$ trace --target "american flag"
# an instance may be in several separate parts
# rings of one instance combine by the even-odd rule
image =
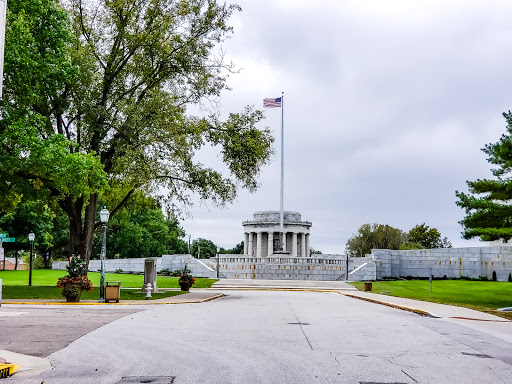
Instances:
[[[265,98],[263,101],[263,107],[272,108],[277,108],[281,107],[282,98],[280,97],[278,98]]]

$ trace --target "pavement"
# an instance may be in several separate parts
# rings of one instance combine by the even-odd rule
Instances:
[[[361,291],[342,281],[290,281],[230,279],[221,279],[209,289],[192,289],[188,294],[147,301],[127,300],[122,300],[118,303],[101,303],[85,300],[78,303],[67,303],[62,300],[4,300],[0,309],[0,323],[3,317],[21,316],[26,313],[25,308],[42,308],[47,305],[63,306],[78,306],[97,305],[105,309],[112,308],[107,312],[116,311],[115,306],[131,305],[136,310],[142,306],[164,304],[186,304],[207,302],[226,295],[229,297],[229,291],[241,291],[245,290],[260,291],[313,291],[338,293],[347,297],[371,302],[416,313],[420,315],[445,319],[488,334],[512,344],[512,322],[500,317],[466,308],[408,299]],[[0,349],[0,357],[8,361],[22,366],[16,377],[29,377],[51,368],[48,359],[41,357],[36,357]]]

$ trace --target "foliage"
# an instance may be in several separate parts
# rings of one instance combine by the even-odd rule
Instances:
[[[82,290],[89,291],[93,289],[93,285],[91,281],[89,280],[87,276],[73,276],[67,275],[62,277],[57,280],[57,287],[62,288],[64,288],[70,285],[79,285]]]
[[[100,197],[105,199],[113,218],[135,190],[156,194],[161,186],[167,190],[166,202],[174,200],[186,206],[191,203],[192,193],[221,206],[236,199],[237,186],[253,191],[257,188],[257,175],[273,154],[271,130],[255,128],[263,118],[262,112],[248,108],[221,121],[215,111],[205,118],[187,115],[187,107],[208,100],[214,103],[226,86],[227,74],[234,68],[217,54],[218,46],[233,32],[227,21],[239,6],[220,4],[213,0],[139,0],[71,0],[62,3],[68,8],[63,10],[56,0],[23,0],[9,3],[6,36],[4,97],[0,103],[0,164],[0,193],[3,210],[7,211],[23,200],[38,199],[59,205],[69,218],[69,253],[81,255],[87,265],[92,253],[94,232],[98,225],[98,204]],[[197,161],[195,155],[203,146],[210,146],[219,151],[229,173],[226,175]]]
[[[312,247],[310,247],[310,255],[317,254],[322,254],[322,252],[318,250],[316,250]]]
[[[39,270],[33,272],[32,280],[33,286],[55,286],[55,281],[66,274],[66,271],[52,270]],[[105,281],[120,281],[122,287],[142,287],[144,283],[144,276],[133,274],[121,274],[105,273]],[[0,271],[0,279],[2,279],[4,287],[7,285],[12,286],[26,286],[28,281],[28,271]],[[157,276],[157,284],[159,288],[179,288],[178,277]],[[213,283],[217,281],[216,279],[200,278],[196,278],[196,288],[210,288]],[[96,272],[89,272],[88,276],[94,286],[99,286],[101,274]]]
[[[69,257],[69,261],[67,266],[66,267],[69,277],[73,278],[87,275],[87,269],[85,264],[81,258],[79,257],[81,256],[72,255],[74,256]]]
[[[431,228],[424,223],[414,227],[408,232],[407,237],[408,243],[417,244],[421,245],[421,248],[429,249],[434,248],[451,248],[452,246],[446,237],[443,240],[439,231],[435,228]],[[417,249],[415,248],[408,248],[411,249]]]
[[[74,284],[67,284],[62,286],[62,296],[67,297],[75,297],[80,295],[81,294],[81,290]]]
[[[346,252],[352,257],[363,257],[367,254],[371,253],[371,249],[399,249],[400,244],[404,241],[406,237],[404,232],[399,229],[387,225],[377,224],[364,224],[359,227],[357,234],[353,235],[347,242],[346,247]]]
[[[195,279],[191,274],[191,270],[185,265],[186,266],[182,269],[180,271],[179,283],[186,283],[190,286],[193,286],[195,283]]]
[[[210,240],[200,238],[192,241],[191,247],[191,254],[193,257],[206,258],[215,257],[217,253],[217,246]]]
[[[399,250],[408,250],[419,249],[423,249],[425,248],[422,244],[414,242],[407,241],[399,245]]]
[[[236,244],[233,248],[229,249],[226,249],[222,247],[220,247],[219,253],[222,254],[243,254],[244,252],[244,241],[239,242],[241,243]]]
[[[140,258],[160,256],[164,254],[188,254],[188,244],[182,239],[186,234],[175,217],[164,217],[161,205],[153,197],[145,196],[137,190],[112,219],[108,221],[107,232],[107,258]],[[97,231],[94,241],[94,248],[93,255],[99,255],[101,250],[102,234]]]
[[[467,181],[469,192],[468,194],[456,191],[457,205],[465,210],[466,215],[464,219],[459,222],[463,228],[462,236],[466,239],[477,237],[484,241],[491,241],[502,240],[506,242],[512,238],[512,206],[510,202],[512,198],[512,181],[511,177],[512,163],[512,113],[510,111],[502,114],[507,123],[506,131],[496,143],[487,145],[481,150],[488,155],[487,161],[497,167],[491,170],[496,179],[478,179],[474,181]]]

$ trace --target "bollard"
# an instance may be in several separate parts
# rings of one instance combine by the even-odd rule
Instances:
[[[148,283],[146,287],[146,300],[148,300],[152,297],[151,294],[152,288],[151,283]]]

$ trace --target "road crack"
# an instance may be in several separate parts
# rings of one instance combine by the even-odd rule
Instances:
[[[289,304],[294,315],[297,320],[299,326],[309,346],[312,351],[313,349],[312,345],[305,332],[303,328],[303,324],[299,319],[294,310],[290,302],[289,303]]]

